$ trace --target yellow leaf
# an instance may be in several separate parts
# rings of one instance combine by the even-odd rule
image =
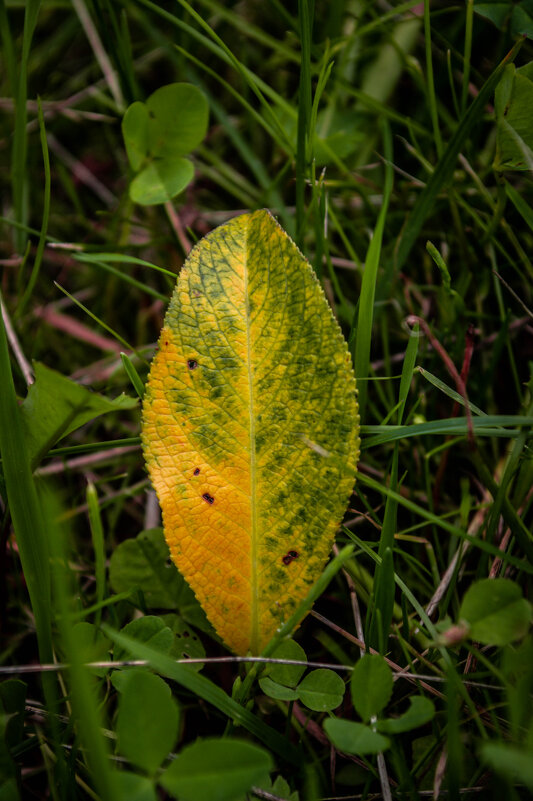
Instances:
[[[353,371],[347,346],[309,263],[269,213],[263,210],[238,217],[212,231],[194,248],[182,270],[168,310],[147,385],[143,411],[143,443],[146,462],[162,508],[165,533],[174,562],[193,589],[215,629],[235,653],[259,653],[308,592],[323,568],[354,484],[359,448],[359,424]]]

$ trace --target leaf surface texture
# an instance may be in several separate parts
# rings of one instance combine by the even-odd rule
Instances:
[[[164,323],[148,382],[143,411],[143,444],[148,469],[162,507],[165,535],[175,564],[188,581],[222,639],[235,653],[259,653],[306,595],[325,564],[354,483],[359,447],[359,427],[354,378],[347,346],[308,261],[266,210],[240,216],[209,233],[192,251],[181,272]]]

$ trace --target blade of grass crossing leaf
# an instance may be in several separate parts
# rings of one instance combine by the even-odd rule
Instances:
[[[301,52],[298,111],[296,165],[296,242],[302,251],[303,249],[305,192],[307,173],[307,145],[314,133],[309,128],[311,109],[311,72],[310,68],[311,54],[311,42],[314,0],[298,0]]]
[[[96,604],[98,608],[95,617],[95,624],[98,626],[101,620],[101,605],[103,602],[105,594],[105,555],[104,536],[99,504],[96,489],[93,483],[89,481],[86,493],[93,548],[95,558]]]
[[[58,522],[61,510],[57,501],[48,488],[44,488],[41,497],[49,538],[53,569],[54,595],[56,607],[56,618],[67,663],[69,664],[70,698],[74,717],[84,749],[91,776],[102,801],[114,801],[118,797],[111,766],[110,756],[103,733],[103,721],[99,715],[100,705],[96,692],[96,683],[81,659],[82,648],[73,625],[71,599],[76,597],[75,588],[71,586],[72,573],[68,565],[68,557],[66,551],[66,533]]]
[[[308,594],[299,605],[293,614],[282,626],[263,651],[261,655],[265,657],[271,656],[283,640],[288,639],[312,608],[315,602],[324,592],[331,581],[353,554],[353,545],[347,545],[329,562],[319,578],[313,585]],[[261,667],[260,665],[254,665],[250,670],[237,694],[239,700],[244,704],[248,699],[248,695],[254,681]]]
[[[300,763],[299,751],[281,735],[257,717],[247,709],[240,705],[209,679],[185,666],[176,663],[173,659],[126,635],[104,624],[101,628],[109,638],[129,651],[135,658],[148,660],[154,669],[175,681],[189,691],[210,704],[236,723],[243,726],[282,758],[296,765]]]
[[[506,65],[514,59],[521,45],[520,40],[491,74],[466,112],[454,133],[428,182],[418,198],[402,235],[399,246],[396,259],[396,269],[399,270],[403,267],[428,215],[431,211],[438,194],[453,172],[456,160],[462,146],[475,124],[481,119],[485,111],[485,106],[501,76]]]
[[[51,176],[49,154],[41,102],[39,97],[38,107],[38,111],[40,138],[42,151],[45,181],[43,204],[43,211],[41,229],[33,266],[29,280],[21,300],[17,308],[16,317],[20,316],[28,301],[32,294],[40,269],[45,246],[46,244],[50,207]]]
[[[374,300],[384,227],[393,184],[392,151],[392,139],[389,124],[384,120],[383,125],[383,143],[386,162],[385,169],[385,182],[381,208],[376,226],[367,252],[357,315],[357,324],[353,323],[349,339],[349,345],[353,356],[356,376],[360,379],[368,378],[369,372],[372,328],[374,307]],[[363,381],[359,385],[358,396],[360,416],[364,420],[368,389],[367,383]]]
[[[128,355],[121,351],[120,355],[125,370],[138,396],[142,400],[144,393],[144,385],[136,369]]]
[[[15,105],[15,118],[12,153],[12,166],[11,173],[14,210],[17,221],[23,224],[27,223],[26,196],[27,187],[26,176],[27,142],[27,66],[30,53],[30,49],[40,7],[40,0],[27,0],[25,5],[24,26],[22,44],[22,52],[19,63],[18,76],[18,84],[16,88]],[[25,246],[25,237],[22,231],[18,230],[16,236],[17,251],[21,252]],[[22,277],[19,273],[19,289],[22,285]]]

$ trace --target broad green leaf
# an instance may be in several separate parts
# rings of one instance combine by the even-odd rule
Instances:
[[[256,782],[260,782],[266,773],[272,770],[274,766],[270,754],[264,749],[250,743],[234,739],[222,739],[208,738],[197,742],[183,749],[177,758],[160,777],[160,783],[173,797],[182,801],[231,801],[241,793],[247,792]]]
[[[494,167],[498,170],[533,170],[533,65],[529,64],[517,70],[513,64],[507,66],[495,93],[495,108],[497,124],[497,149]]]
[[[351,691],[354,707],[364,721],[368,721],[374,716],[378,715],[386,705],[391,697],[393,686],[393,679],[392,672],[382,655],[365,654],[356,664],[353,671],[351,681]]]
[[[151,774],[157,770],[175,744],[178,731],[178,707],[167,684],[158,676],[145,670],[136,668],[123,672],[119,687],[120,694],[116,730],[118,741],[118,751],[134,765]]]
[[[289,785],[285,779],[281,776],[277,776],[270,789],[271,793],[279,798],[285,799],[285,801],[298,801],[299,797],[299,793],[295,791],[291,793]]]
[[[288,687],[295,688],[306,669],[306,665],[272,664],[266,667],[264,675],[268,675],[275,682]],[[307,662],[307,656],[303,648],[294,640],[290,639],[283,642],[279,645],[271,655],[272,658]]]
[[[181,156],[189,153],[200,144],[207,132],[208,116],[208,105],[205,96],[196,86],[185,83],[174,83],[159,88],[145,101],[148,112],[148,138],[150,154],[157,157]]]
[[[130,196],[133,201],[143,205],[151,205],[165,203],[184,190],[193,178],[194,170],[192,163],[188,159],[181,157],[156,159],[142,170],[133,180],[130,186]]]
[[[170,654],[178,659],[191,658],[201,658],[205,657],[205,649],[200,639],[193,629],[182,617],[172,614],[162,615],[162,619],[165,623],[172,630],[174,637]],[[194,669],[201,670],[202,664],[190,665]]]
[[[483,762],[488,763],[493,770],[497,773],[511,781],[526,785],[533,792],[533,764],[532,753],[530,749],[521,748],[501,742],[487,742],[481,745],[481,755]]]
[[[259,684],[263,692],[270,697],[275,699],[289,701],[297,700],[299,696],[297,691],[290,687],[285,686],[274,681],[269,677],[267,676],[260,679]]]
[[[393,718],[378,720],[377,727],[379,731],[388,734],[396,734],[406,732],[423,725],[433,719],[435,712],[435,708],[431,700],[423,696],[415,696],[410,699],[410,704],[409,708],[404,714],[397,718]]]
[[[209,234],[194,248],[181,272],[166,318],[146,389],[143,414],[143,445],[148,468],[162,507],[165,532],[173,560],[188,581],[220,636],[236,653],[259,653],[299,604],[322,571],[353,486],[359,449],[359,428],[354,377],[346,344],[310,265],[266,210],[237,217]]]
[[[35,381],[30,387],[26,398],[20,407],[24,426],[28,455],[34,468],[48,451],[56,442],[94,418],[109,412],[125,410],[134,408],[138,401],[123,394],[113,400],[92,392],[64,376],[40,363],[34,363]]]
[[[144,103],[137,101],[128,108],[124,116],[122,123],[122,131],[128,158],[131,166],[134,171],[138,171],[147,157],[149,149],[148,128],[148,124],[149,116],[147,107]]]
[[[115,786],[118,792],[118,797],[116,801],[157,801],[156,787],[152,778],[127,771],[116,772],[115,779]]]
[[[390,742],[388,738],[372,730],[369,726],[356,722],[333,718],[328,718],[324,723],[324,728],[329,738],[335,747],[341,751],[351,754],[364,755],[377,754],[389,748]]]
[[[533,4],[531,0],[522,0],[522,2],[514,2],[510,0],[503,2],[500,0],[483,0],[480,2],[474,2],[474,11],[493,22],[500,30],[506,27],[508,28],[512,36],[523,35],[533,39]]]
[[[527,632],[531,622],[532,612],[531,605],[523,598],[520,586],[508,579],[498,578],[478,581],[469,588],[464,597],[459,612],[459,620],[468,624],[470,637],[484,645],[505,645],[524,636]]]
[[[185,621],[208,632],[212,630],[192,591],[183,578],[173,567],[170,561],[169,551],[162,530],[158,528],[142,532],[134,539],[126,540],[117,547],[111,556],[109,578],[114,591],[119,593],[138,588],[143,592],[145,602],[148,608],[177,609]]]
[[[130,196],[133,201],[145,205],[165,203],[184,190],[193,178],[194,170],[192,163],[183,156],[191,152],[205,137],[208,121],[208,107],[206,98],[197,87],[184,83],[174,83],[157,89],[144,103],[137,101],[128,108],[122,122],[122,130],[127,153],[132,169],[138,173],[130,185]]]
[[[345,685],[343,680],[332,670],[320,668],[312,671],[304,678],[297,688],[298,697],[306,707],[312,710],[321,712],[335,709],[341,704],[345,690]]]
[[[164,653],[169,653],[173,643],[173,636],[171,630],[160,617],[152,615],[147,615],[133,620],[122,628],[121,631],[138,641],[146,644],[155,649]],[[113,654],[116,661],[131,659],[131,653],[119,645],[115,645]]]

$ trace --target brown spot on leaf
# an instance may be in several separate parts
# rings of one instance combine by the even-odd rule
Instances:
[[[188,359],[187,364],[188,368],[191,370],[193,370],[197,368],[198,367],[198,363],[197,360],[190,358],[192,359]]]
[[[288,551],[286,555],[282,557],[282,560],[283,564],[288,566],[291,562],[299,557],[299,553],[297,551],[291,550],[289,551]]]
[[[193,472],[194,475],[196,476],[200,474],[200,468],[197,467]]]
[[[207,503],[212,504],[214,503],[214,497],[209,494],[207,492],[203,494],[202,497]]]

